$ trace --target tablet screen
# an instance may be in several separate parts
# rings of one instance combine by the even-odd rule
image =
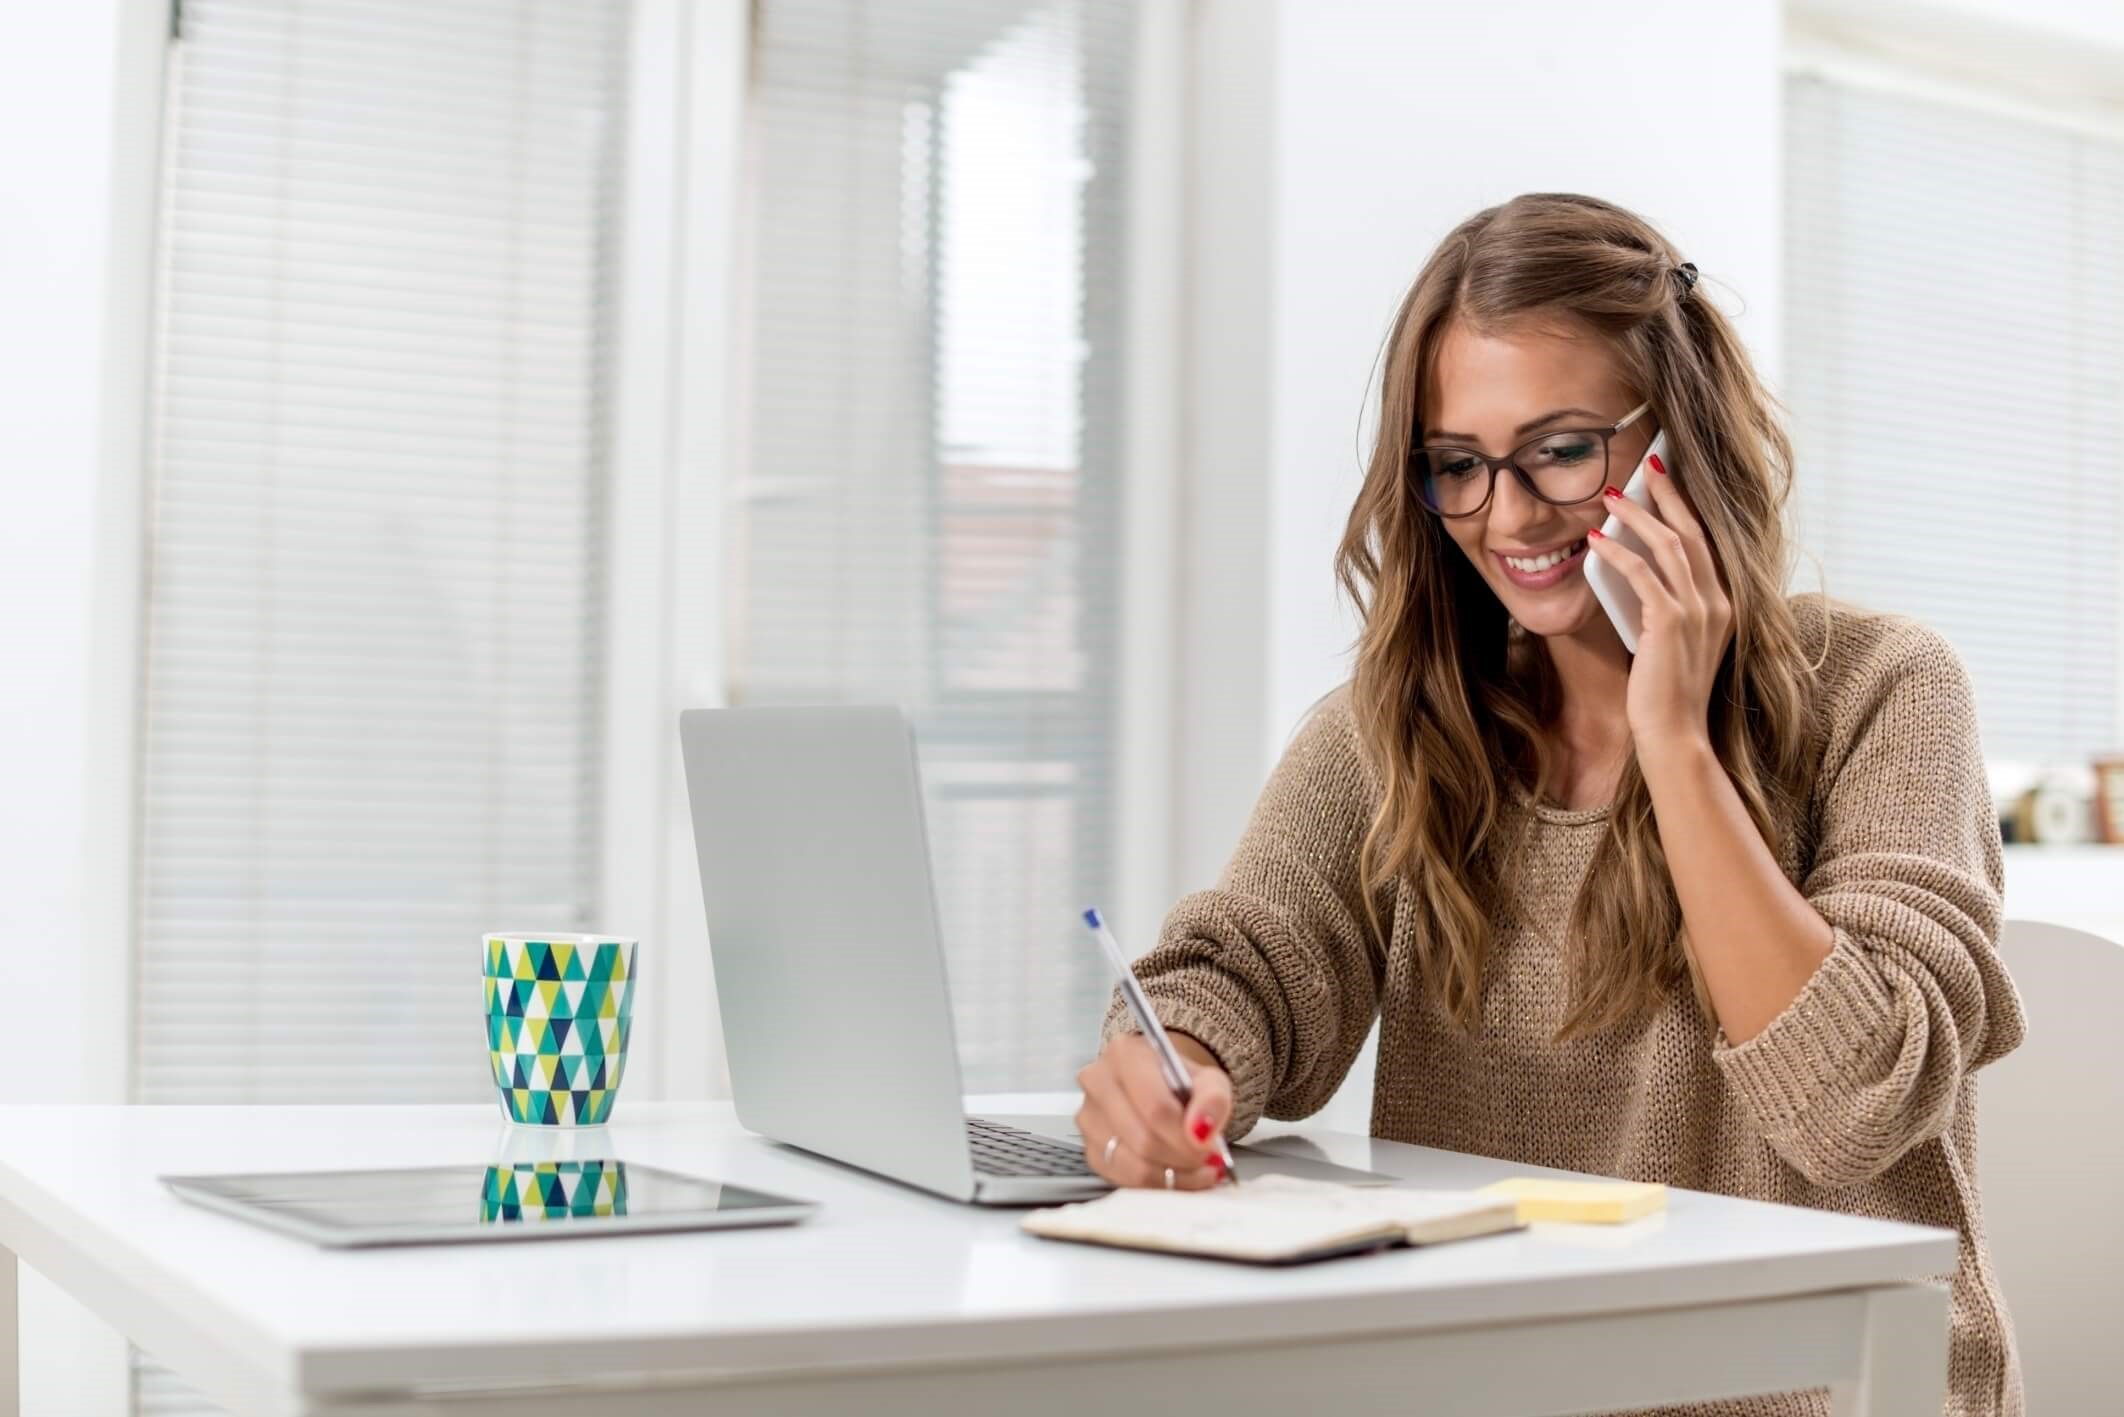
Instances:
[[[533,1238],[529,1230],[587,1233],[617,1230],[692,1228],[801,1218],[810,1203],[741,1186],[616,1159],[390,1169],[162,1177],[175,1192],[191,1200],[327,1243],[358,1244],[432,1239]]]

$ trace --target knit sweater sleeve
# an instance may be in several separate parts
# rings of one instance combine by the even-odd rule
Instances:
[[[1833,930],[1833,950],[1789,1005],[1762,1031],[1739,1045],[1716,1044],[1715,1062],[1763,1139],[1812,1183],[1831,1188],[1858,1185],[1885,1172],[1913,1147],[1948,1130],[1965,1074],[2017,1047],[2025,1031],[2020,1001],[1997,951],[2003,892],[2002,852],[1968,676],[1949,641],[1913,621],[1902,620],[1868,650],[1845,691],[1831,695],[1814,811],[1815,852],[1800,889]]]
[[[1283,1119],[1307,1116],[1327,1102],[1351,1066],[1377,1010],[1383,956],[1361,901],[1357,856],[1376,801],[1345,695],[1339,694],[1312,713],[1291,742],[1257,801],[1238,846],[1214,888],[1185,896],[1168,915],[1156,945],[1135,967],[1164,1024],[1195,1037],[1213,1052],[1232,1080],[1235,1106],[1226,1136],[1241,1137],[1266,1113]],[[1105,1020],[1106,1039],[1133,1027],[1117,996]]]

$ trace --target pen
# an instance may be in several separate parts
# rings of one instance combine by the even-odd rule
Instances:
[[[1166,1081],[1184,1108],[1191,1100],[1192,1088],[1187,1068],[1168,1037],[1116,939],[1095,907],[1084,911],[1082,918],[1100,943],[1138,1028],[1150,1042],[1160,1062]],[[1238,1182],[1236,1168],[1228,1145],[1221,1135],[1217,1138],[1217,1148],[1224,1165],[1225,1176],[1235,1187]]]

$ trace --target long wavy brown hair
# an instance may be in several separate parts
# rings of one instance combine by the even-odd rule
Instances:
[[[1440,336],[1455,320],[1484,333],[1527,318],[1572,321],[1604,338],[1638,397],[1649,399],[1673,455],[1673,474],[1702,525],[1726,583],[1736,628],[1711,692],[1708,727],[1717,756],[1774,853],[1806,797],[1813,669],[1785,588],[1790,567],[1783,508],[1790,491],[1792,455],[1780,412],[1724,314],[1676,276],[1681,257],[1647,221],[1606,201],[1570,194],[1528,194],[1475,214],[1445,237],[1402,300],[1386,344],[1377,439],[1337,555],[1337,577],[1362,617],[1351,693],[1355,724],[1383,785],[1383,799],[1362,845],[1359,869],[1368,910],[1389,882],[1405,886],[1424,988],[1465,1028],[1478,1027],[1492,901],[1523,837],[1504,840],[1509,777],[1541,797],[1557,764],[1550,736],[1561,705],[1560,685],[1541,642],[1511,623],[1502,602],[1414,491],[1409,467]],[[1560,1039],[1644,1019],[1687,980],[1700,1009],[1709,1005],[1689,950],[1646,784],[1632,752],[1604,832],[1570,913],[1566,945],[1571,993]]]

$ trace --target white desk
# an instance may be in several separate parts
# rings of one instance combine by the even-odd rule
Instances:
[[[326,1413],[344,1417],[882,1413],[1375,1412],[1382,1397],[1441,1416],[1561,1413],[1835,1383],[1841,1411],[1879,1417],[1938,1417],[1944,1401],[1946,1292],[1918,1280],[1953,1268],[1952,1233],[1681,1192],[1665,1216],[1613,1231],[1568,1226],[1278,1271],[1038,1241],[1015,1230],[1017,1214],[952,1205],[764,1142],[739,1130],[723,1104],[627,1104],[607,1130],[610,1154],[821,1200],[825,1209],[796,1228],[356,1252],[330,1252],[177,1202],[154,1179],[161,1172],[487,1162],[507,1129],[492,1106],[255,1108],[0,1107],[1,1415],[13,1417],[17,1384],[12,1251],[205,1392],[244,1417]],[[1467,1186],[1531,1168],[1328,1133],[1311,1138],[1329,1157],[1440,1186]],[[986,1111],[1034,1110],[1021,1099],[982,1099]]]

